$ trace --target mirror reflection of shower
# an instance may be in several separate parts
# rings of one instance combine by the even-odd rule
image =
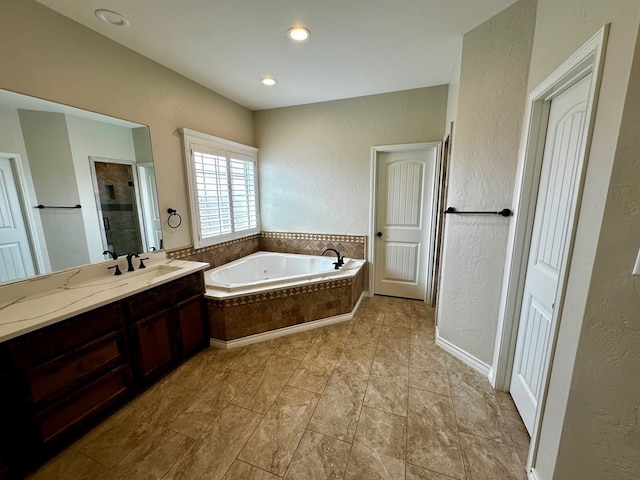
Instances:
[[[102,220],[103,250],[115,251],[119,254],[138,253],[146,250],[141,233],[144,229],[139,210],[139,191],[137,179],[134,173],[133,162],[100,161],[92,157],[93,168],[91,173],[95,172],[94,185],[97,196],[98,213]]]

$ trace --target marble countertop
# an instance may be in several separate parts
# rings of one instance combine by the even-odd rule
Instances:
[[[208,263],[166,259],[164,252],[148,254],[149,259],[146,263],[147,268],[130,272],[126,271],[126,259],[121,258],[111,261],[68,270],[0,286],[0,342],[2,342],[119,300],[209,267]],[[107,267],[119,264],[123,274],[116,277]],[[137,267],[138,263],[137,258],[133,263]]]

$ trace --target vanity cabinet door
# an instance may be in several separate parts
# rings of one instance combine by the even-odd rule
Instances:
[[[169,337],[170,314],[170,310],[165,310],[157,314],[150,316],[136,322],[133,326],[132,331],[133,343],[132,348],[134,355],[134,364],[136,371],[136,376],[143,384],[159,375],[170,368],[173,359],[170,336]]]
[[[180,342],[179,355],[181,357],[186,356],[195,351],[208,345],[209,340],[207,316],[202,312],[205,307],[202,295],[193,298],[183,302],[177,306],[177,316]]]

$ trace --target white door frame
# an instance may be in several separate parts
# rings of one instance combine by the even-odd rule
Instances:
[[[433,148],[435,148],[436,160],[433,191],[431,219],[431,225],[429,225],[430,235],[434,235],[436,215],[437,201],[439,192],[439,188],[436,181],[439,177],[441,162],[440,154],[441,142],[426,142],[422,143],[401,144],[393,145],[381,145],[371,147],[371,169],[370,174],[371,184],[370,193],[369,246],[368,250],[369,270],[369,291],[370,295],[374,295],[375,277],[375,268],[374,264],[375,260],[376,236],[376,207],[377,185],[377,172],[378,158],[380,153],[403,152]],[[426,289],[424,299],[425,302],[431,302],[430,296],[432,281],[431,275],[433,262],[434,248],[433,242],[431,240],[427,246],[428,250],[427,254],[428,262],[426,266],[427,280]]]
[[[530,477],[536,479],[535,466],[539,442],[539,434],[546,403],[550,374],[557,341],[557,334],[565,296],[566,282],[569,273],[585,173],[590,147],[595,115],[595,105],[601,81],[609,25],[606,25],[528,95],[514,199],[514,217],[509,234],[503,286],[500,304],[499,322],[490,381],[494,388],[508,391],[513,364],[521,307],[535,212],[550,104],[552,99],[563,93],[591,71],[593,77],[586,112],[586,132],[581,149],[581,158],[578,170],[576,197],[572,206],[574,213],[569,219],[568,248],[564,255],[558,286],[558,295],[552,319],[549,345],[544,355],[543,384],[539,406],[536,414],[527,467]]]
[[[21,205],[20,205],[26,228],[36,275],[49,273],[51,269],[43,228],[39,213],[41,211],[33,208],[37,203],[37,198],[33,184],[29,167],[25,160],[19,154],[0,152],[0,156],[8,159],[11,165]]]

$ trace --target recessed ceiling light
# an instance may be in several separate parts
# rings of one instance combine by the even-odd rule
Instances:
[[[306,28],[302,26],[294,26],[287,31],[287,35],[291,40],[299,42],[304,41],[310,37],[310,31]]]
[[[272,86],[276,84],[277,80],[271,77],[264,77],[260,79],[261,83],[268,86]]]
[[[119,13],[104,9],[97,9],[94,13],[100,20],[110,25],[120,27],[128,27],[130,24],[128,20]]]

